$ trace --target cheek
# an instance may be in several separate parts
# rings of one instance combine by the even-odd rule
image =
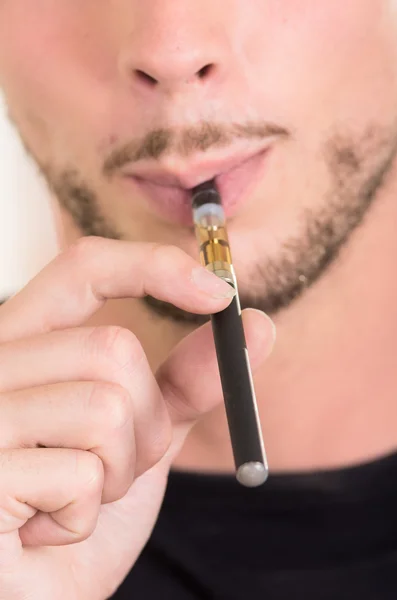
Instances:
[[[338,121],[360,125],[360,119],[382,119],[382,112],[389,119],[397,100],[396,66],[397,29],[385,15],[384,3],[372,0],[334,0],[330,2],[316,2],[312,0],[287,0],[283,3],[269,0],[266,17],[261,22],[262,34],[258,30],[251,39],[248,55],[255,60],[246,68],[251,70],[251,81],[255,77],[264,103],[273,118],[294,129],[309,126],[326,129]]]
[[[28,141],[38,153],[40,148],[44,148],[49,155],[62,158],[65,148],[75,147],[94,134],[96,126],[94,119],[98,120],[105,111],[101,107],[107,106],[104,91],[112,85],[111,72],[116,62],[107,41],[103,20],[88,10],[89,0],[82,18],[77,18],[75,10],[60,8],[47,15],[42,12],[39,19],[35,13],[24,19],[18,13],[17,7],[24,3],[16,0],[15,9],[3,18],[0,4],[0,81],[10,106],[10,112]],[[6,16],[11,27],[6,28]],[[76,0],[68,0],[73,4]]]

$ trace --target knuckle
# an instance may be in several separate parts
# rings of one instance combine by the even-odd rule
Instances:
[[[68,527],[68,534],[69,539],[67,543],[72,544],[78,543],[86,540],[93,534],[96,528],[97,522],[97,515],[92,514],[90,515],[84,515],[77,519],[75,518],[73,523],[73,527]]]
[[[86,540],[91,537],[94,532],[96,527],[96,523],[92,520],[82,519],[79,523],[77,531],[70,532],[73,536],[73,543],[77,543],[82,542]]]
[[[174,266],[181,263],[182,260],[188,258],[184,251],[177,247],[177,246],[158,243],[152,245],[152,257],[157,264],[161,267],[169,268],[170,266]]]
[[[142,347],[137,338],[132,332],[122,327],[116,326],[98,326],[93,329],[89,335],[89,341],[91,345],[91,349],[96,356],[104,356],[115,365],[119,367],[124,367],[130,364],[134,364],[143,358],[144,353]]]
[[[91,414],[91,419],[100,430],[112,431],[122,429],[132,418],[133,414],[131,397],[128,391],[120,385],[103,382],[94,382],[91,391],[88,401],[89,410]]]
[[[72,244],[70,246],[65,252],[66,257],[72,261],[78,264],[89,262],[93,257],[97,257],[99,251],[100,252],[103,245],[103,241],[101,238],[94,236],[86,236],[80,238]]]
[[[75,467],[76,471],[76,476],[81,493],[88,493],[96,495],[101,494],[104,483],[104,468],[101,459],[93,453],[88,451],[76,451],[75,456],[76,463]]]

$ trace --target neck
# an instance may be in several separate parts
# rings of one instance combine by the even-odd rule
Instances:
[[[339,258],[316,284],[289,308],[275,317],[277,339],[273,354],[254,377],[266,448],[271,470],[276,471],[330,468],[368,460],[392,451],[397,447],[397,371],[394,359],[397,354],[397,281],[395,264],[397,253],[397,209],[395,180],[389,183],[372,207],[361,227],[354,232]],[[188,331],[187,326],[180,327],[152,315],[143,304],[135,300],[109,301],[89,324],[118,324],[132,330],[142,342],[153,369],[157,368],[172,348]],[[224,412],[222,407],[205,418],[194,428],[175,464],[177,468],[217,471],[233,471],[233,462]],[[67,244],[75,235],[69,222],[65,228]],[[164,340],[163,346],[158,348],[158,339]]]

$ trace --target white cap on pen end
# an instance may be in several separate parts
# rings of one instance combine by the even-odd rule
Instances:
[[[267,466],[260,462],[248,462],[240,466],[237,471],[236,476],[239,483],[247,487],[256,487],[261,485],[267,480],[269,472]]]

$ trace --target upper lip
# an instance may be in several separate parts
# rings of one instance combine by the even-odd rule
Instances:
[[[260,147],[246,151],[236,151],[232,152],[229,150],[227,156],[218,157],[202,156],[190,162],[180,161],[173,159],[169,159],[161,161],[155,165],[154,164],[138,165],[129,169],[124,174],[129,177],[133,177],[154,184],[167,187],[174,187],[189,190],[202,183],[213,179],[236,168],[253,157],[267,150],[270,146],[274,138],[268,138],[267,142]]]

